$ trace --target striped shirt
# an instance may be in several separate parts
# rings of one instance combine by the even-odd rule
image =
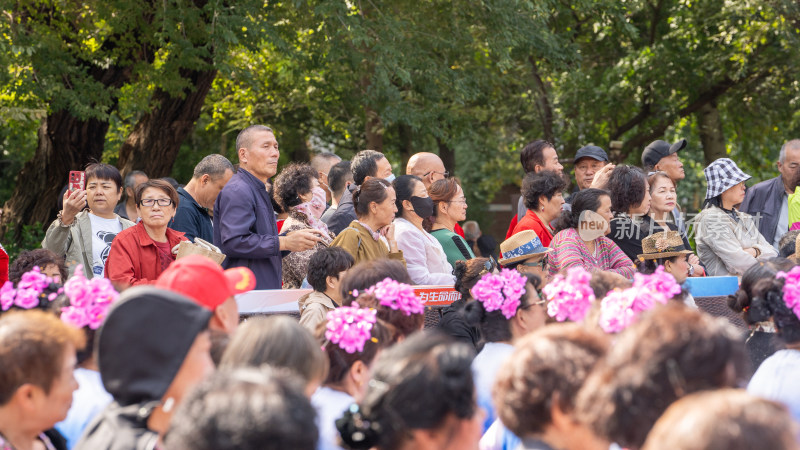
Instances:
[[[553,275],[572,266],[581,266],[590,271],[597,270],[614,272],[632,280],[635,270],[631,261],[614,242],[606,237],[596,238],[596,256],[591,253],[579,235],[577,230],[573,228],[568,228],[557,233],[552,240],[550,248],[552,249],[548,256],[549,273]]]

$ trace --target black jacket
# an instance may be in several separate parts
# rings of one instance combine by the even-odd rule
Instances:
[[[747,190],[744,200],[739,210],[751,215],[757,220],[759,232],[762,234],[768,243],[772,244],[774,241],[776,229],[781,211],[783,197],[785,190],[782,177],[778,177],[758,183]],[[760,214],[760,219],[756,217]]]
[[[180,201],[173,220],[168,227],[183,232],[185,237],[193,242],[198,237],[208,242],[213,242],[213,232],[212,219],[209,215],[207,209],[198,204],[196,200],[187,192],[182,187],[177,190]]]
[[[339,202],[337,209],[327,218],[323,216],[322,220],[328,227],[329,231],[337,235],[343,230],[348,227],[351,222],[357,219],[354,209],[352,193],[349,188],[346,188]]]

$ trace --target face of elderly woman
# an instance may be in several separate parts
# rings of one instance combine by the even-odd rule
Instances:
[[[140,203],[137,207],[138,214],[145,225],[155,228],[166,226],[175,214],[175,206],[172,202],[168,194],[162,190],[154,187],[148,187],[142,194]]]
[[[374,217],[373,219],[379,228],[391,224],[397,211],[395,190],[391,187],[387,187],[386,190],[387,195],[385,200],[379,204],[374,202],[370,204],[370,215]]]

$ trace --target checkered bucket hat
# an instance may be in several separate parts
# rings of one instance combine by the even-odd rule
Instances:
[[[738,184],[751,178],[751,177],[740,170],[734,161],[728,158],[721,158],[716,160],[703,170],[704,172],[707,184],[706,200],[717,196],[728,189]]]

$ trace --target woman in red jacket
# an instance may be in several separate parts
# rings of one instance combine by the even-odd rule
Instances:
[[[154,284],[157,278],[175,259],[172,249],[182,241],[187,240],[183,233],[171,229],[167,226],[175,214],[179,200],[177,192],[170,183],[157,179],[153,179],[141,184],[136,188],[135,195],[137,210],[141,221],[134,226],[120,232],[113,240],[105,268],[105,275],[119,288],[142,284]]]
[[[566,183],[559,173],[551,171],[542,171],[540,172],[527,174],[523,181],[522,192],[527,212],[513,230],[512,235],[524,230],[532,230],[536,232],[543,246],[549,247],[554,234],[550,223],[561,214],[562,207],[565,202],[562,195],[562,191],[566,187]]]

